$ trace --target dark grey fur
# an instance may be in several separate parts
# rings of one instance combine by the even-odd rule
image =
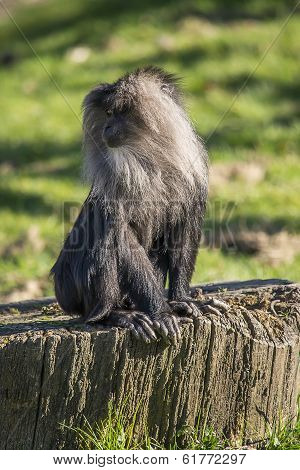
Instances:
[[[84,115],[83,122],[85,158],[85,175],[91,183],[91,190],[55,264],[51,271],[54,277],[56,297],[63,310],[69,313],[80,314],[89,322],[98,321],[131,328],[136,335],[148,340],[154,339],[157,333],[173,340],[179,336],[178,317],[172,313],[170,304],[162,296],[168,274],[169,278],[169,301],[186,302],[201,236],[201,229],[206,206],[208,181],[207,156],[203,143],[196,134],[182,105],[181,95],[174,77],[154,67],[147,67],[126,75],[113,84],[99,85],[86,95],[83,104]],[[121,309],[126,303],[133,303],[141,313],[137,315]]]

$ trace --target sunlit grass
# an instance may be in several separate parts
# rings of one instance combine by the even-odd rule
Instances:
[[[49,294],[52,290],[48,274],[63,240],[61,209],[64,200],[83,202],[88,189],[80,183],[81,145],[81,103],[87,90],[98,82],[115,80],[121,73],[148,63],[154,63],[180,75],[186,95],[187,106],[198,131],[207,141],[212,163],[241,163],[256,160],[266,168],[263,180],[254,183],[232,178],[226,179],[211,191],[210,205],[221,200],[224,205],[235,204],[230,221],[232,229],[285,230],[291,233],[300,233],[299,163],[300,127],[298,75],[300,24],[300,15],[296,13],[254,73],[235,102],[234,98],[258,63],[264,52],[277,34],[292,5],[287,2],[250,1],[242,5],[238,2],[205,2],[194,0],[190,2],[135,0],[125,7],[124,2],[53,1],[18,6],[13,12],[15,19],[28,38],[50,76],[40,64],[11,21],[4,14],[0,19],[0,51],[11,51],[16,61],[11,66],[0,66],[1,103],[0,150],[0,212],[1,222],[0,239],[2,259],[0,263],[1,291],[4,295],[20,285],[27,279],[40,279],[42,293]],[[279,277],[300,278],[299,258],[273,266],[254,256],[204,248],[200,253],[193,282],[212,281],[218,279],[245,279],[251,277]],[[42,252],[36,253],[27,241],[21,251],[6,256],[12,245],[20,240],[32,225],[37,225],[45,243]],[[84,63],[71,62],[69,51],[78,44],[88,47],[91,52]],[[213,212],[205,223],[209,228],[213,225]],[[60,93],[50,77],[58,84]]]

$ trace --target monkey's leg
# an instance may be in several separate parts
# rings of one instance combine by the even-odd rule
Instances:
[[[98,322],[104,319],[109,316],[111,311],[118,305],[120,298],[119,286],[118,284],[117,275],[112,268],[106,275],[103,275],[102,283],[98,285],[95,297],[93,299],[93,307],[91,307],[91,297],[88,298],[89,304],[85,309],[86,313],[85,320],[86,323],[93,323]],[[94,303],[96,298],[96,304]]]
[[[84,311],[83,299],[79,292],[78,293],[77,287],[72,275],[69,271],[69,266],[65,266],[61,261],[62,255],[60,257],[52,269],[52,274],[54,278],[54,283],[55,295],[58,302],[63,311],[71,315],[74,314],[78,314],[82,315]]]
[[[156,332],[165,339],[169,340],[175,344],[181,337],[178,318],[173,314],[171,309],[163,296],[163,290],[157,278],[152,264],[144,249],[139,243],[131,228],[127,226],[122,243],[118,250],[120,282],[122,291],[127,292],[139,310],[147,313],[152,321]]]
[[[93,287],[90,292],[86,292],[85,303],[86,301],[85,310],[86,313],[85,318],[85,322],[90,323],[99,322],[110,314],[111,310],[115,308],[120,302],[121,296],[120,292],[115,251],[112,249],[105,252],[105,259],[101,264],[101,268],[99,263],[93,265],[94,276],[92,279],[91,283]]]
[[[157,246],[157,241],[151,249],[149,256],[151,261],[153,265],[159,281],[164,289],[166,285],[167,275],[169,267],[169,256],[163,245]],[[167,301],[173,312],[174,312],[181,316],[180,318],[182,321],[183,316],[190,317],[198,317],[200,313],[196,306],[192,302],[193,298],[186,296],[180,301],[175,300],[171,301]]]

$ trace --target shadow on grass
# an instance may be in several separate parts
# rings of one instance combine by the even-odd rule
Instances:
[[[53,214],[55,210],[54,205],[48,204],[42,196],[30,193],[26,193],[19,190],[18,191],[6,188],[0,188],[0,209],[7,208],[14,213],[20,214],[20,213],[24,214],[25,213],[32,215],[32,216],[37,215]]]
[[[51,141],[37,140],[34,142],[30,143],[22,141],[13,144],[9,141],[0,141],[0,163],[6,162],[17,168],[26,167],[27,164],[38,161],[45,161],[61,155],[67,156],[81,153],[81,142],[72,142],[72,144],[64,144],[55,142],[55,138]]]
[[[80,170],[82,158],[81,144],[80,141],[67,144],[56,143],[54,139],[51,141],[38,140],[35,142],[26,142],[22,141],[15,144],[8,142],[0,142],[0,165],[7,165],[10,172],[17,171],[25,172],[30,177],[38,177],[43,176],[58,179],[79,179],[80,175]],[[0,204],[3,204],[1,198]]]
[[[218,248],[223,245],[225,250],[229,248],[234,250],[235,242],[235,235],[244,232],[263,232],[269,235],[274,235],[284,230],[290,233],[299,233],[300,229],[300,218],[290,217],[272,217],[268,218],[263,216],[244,215],[238,216],[231,216],[229,220],[224,220],[212,217],[208,214],[207,218],[204,225],[204,236],[205,244],[211,248]]]

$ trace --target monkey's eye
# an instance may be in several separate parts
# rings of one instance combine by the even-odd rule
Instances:
[[[105,111],[107,116],[109,117],[112,116],[113,113],[112,110],[108,109]]]

